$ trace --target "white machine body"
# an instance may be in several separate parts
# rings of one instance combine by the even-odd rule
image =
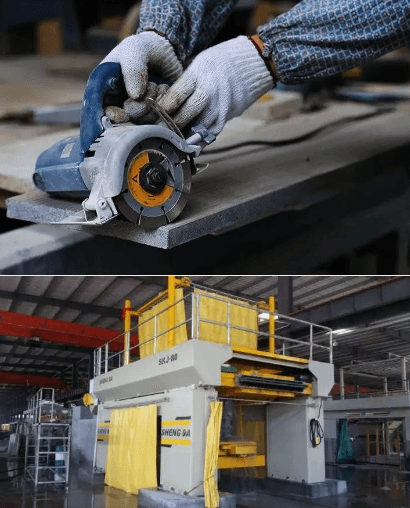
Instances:
[[[158,423],[161,427],[159,487],[165,490],[196,497],[203,495],[203,488],[206,426],[208,421],[210,402],[218,399],[217,387],[221,385],[221,367],[236,355],[230,346],[193,339],[161,352],[95,377],[92,384],[92,394],[98,401],[97,432],[95,444],[94,465],[96,471],[104,472],[108,446],[107,428],[98,425],[109,423],[112,409],[135,407],[156,404],[158,413]],[[313,394],[309,397],[299,397],[291,401],[267,403],[267,438],[266,461],[268,476],[311,483],[325,481],[324,446],[313,447],[309,439],[309,419],[318,418],[323,426],[323,410],[319,416],[322,398],[327,396],[333,384],[333,365],[319,362],[310,362],[303,367],[313,375]]]

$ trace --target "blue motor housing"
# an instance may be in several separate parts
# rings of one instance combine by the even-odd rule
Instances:
[[[80,173],[79,166],[84,159],[84,154],[81,153],[80,142],[80,136],[68,138],[62,140],[43,152],[38,158],[36,164],[35,172],[33,176],[33,180],[36,187],[45,192],[52,193],[68,193],[73,197],[87,197],[89,192],[85,185]]]
[[[85,157],[90,146],[104,130],[102,119],[104,115],[104,107],[108,99],[110,105],[121,105],[127,97],[123,80],[120,64],[106,62],[96,67],[91,74],[86,85],[83,101],[80,124],[80,134],[76,137],[63,139],[42,153],[37,160],[33,180],[36,187],[45,192],[63,194],[72,197],[87,197],[89,192],[81,176],[79,168]]]

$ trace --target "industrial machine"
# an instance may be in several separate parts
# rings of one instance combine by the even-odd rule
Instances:
[[[111,351],[109,343],[95,351],[95,376],[90,385],[90,393],[84,396],[84,401],[97,415],[94,467],[96,471],[106,472],[106,483],[130,492],[146,492],[144,488],[158,488],[162,492],[195,498],[205,495],[205,506],[218,506],[217,501],[209,501],[210,479],[216,484],[217,470],[221,478],[223,472],[252,474],[260,478],[273,478],[314,485],[325,480],[325,466],[322,427],[323,421],[322,400],[327,397],[333,385],[332,344],[332,330],[275,313],[274,297],[267,302],[252,302],[197,286],[186,278],[169,277],[168,288],[137,310],[131,310],[131,301],[126,301],[124,309],[125,327],[123,353]],[[137,330],[140,342],[137,346],[129,347],[130,330]],[[152,464],[152,479],[143,478],[141,471],[149,469]],[[317,354],[326,361],[313,360]],[[129,479],[124,479],[130,470],[134,471]],[[132,318],[139,321],[133,327]],[[111,473],[115,464],[116,476]]]
[[[199,171],[194,159],[204,147],[216,138],[200,125],[193,128],[193,135],[186,139],[168,115],[151,98],[146,101],[161,121],[159,125],[136,125],[130,122],[114,125],[105,114],[104,105],[122,105],[126,95],[120,63],[102,63],[90,75],[85,91],[81,115],[80,136],[64,139],[45,151],[38,157],[33,178],[37,188],[52,195],[84,199],[81,212],[66,218],[61,222],[90,225],[101,225],[120,215],[144,228],[156,228],[172,221],[183,211],[191,186],[191,177]]]

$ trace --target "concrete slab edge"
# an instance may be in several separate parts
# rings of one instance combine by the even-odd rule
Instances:
[[[205,502],[203,497],[198,497],[184,496],[180,494],[164,491],[148,489],[140,489],[138,496],[138,508],[205,508]],[[234,494],[224,493],[220,495],[220,503],[219,508],[236,508],[236,497]]]

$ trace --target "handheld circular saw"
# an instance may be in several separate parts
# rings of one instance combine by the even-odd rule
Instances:
[[[83,199],[81,211],[59,222],[65,224],[101,225],[118,216],[122,216],[141,227],[154,228],[164,225],[174,220],[184,208],[190,191],[192,176],[201,170],[195,163],[195,159],[206,145],[214,141],[215,137],[201,125],[192,128],[193,134],[186,139],[171,119],[153,99],[147,99],[148,104],[158,117],[159,124],[136,125],[132,123],[114,124],[105,116],[104,107],[107,97],[114,104],[121,105],[127,97],[122,76],[120,63],[102,63],[92,72],[87,83],[81,112],[80,133],[78,137],[63,139],[44,152],[38,157],[33,178],[37,188],[52,195]]]

